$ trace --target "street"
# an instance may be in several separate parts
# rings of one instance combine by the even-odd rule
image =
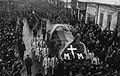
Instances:
[[[31,48],[30,44],[31,46],[30,39],[31,39],[33,35],[32,36],[32,31],[29,30],[28,24],[26,18],[24,21],[23,34],[24,35],[23,38],[24,44],[25,42],[26,50],[24,55],[24,59],[25,59],[27,54],[29,54],[31,57],[33,62],[32,71],[32,76],[36,76],[35,75],[39,69],[42,71],[42,72],[44,76],[44,73],[42,65],[42,60],[39,64],[39,62],[37,62],[35,55],[31,52]],[[27,75],[25,65],[24,65],[22,73],[22,76],[26,76]],[[38,36],[39,34],[41,39],[42,38],[42,34],[40,29],[38,32]]]

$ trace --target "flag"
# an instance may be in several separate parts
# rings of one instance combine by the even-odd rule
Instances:
[[[84,43],[80,42],[82,41],[76,42],[76,39],[74,39],[72,43],[71,41],[70,45],[69,43],[67,47],[63,48],[64,49],[65,49],[62,54],[63,55],[61,55],[64,60],[65,56],[65,55],[69,58],[71,59],[69,60],[75,59],[79,59],[80,56],[81,58],[85,57],[86,54],[87,56],[86,45],[85,47]]]

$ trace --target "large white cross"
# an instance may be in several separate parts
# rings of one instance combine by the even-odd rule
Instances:
[[[77,50],[77,48],[73,48],[73,46],[71,44],[69,49],[68,47],[67,50],[70,50],[73,56],[73,58],[75,58],[74,51],[75,50]]]

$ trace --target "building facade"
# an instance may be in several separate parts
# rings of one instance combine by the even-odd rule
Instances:
[[[120,30],[120,17],[119,19],[120,12],[118,8],[120,8],[120,1],[110,0],[105,1],[103,0],[59,0],[62,1],[66,4],[64,5],[68,4],[67,5],[69,4],[72,8],[73,12],[73,14],[76,14],[74,15],[78,17],[76,17],[80,22],[81,20],[86,23],[98,24],[101,28],[103,31],[104,29],[113,31],[116,30],[116,27],[119,32]]]
[[[85,22],[87,23],[98,24],[101,28],[103,31],[105,29],[113,31],[113,29],[114,31],[116,27],[119,27],[119,24],[118,24],[120,21],[118,18],[119,16],[118,17],[119,9],[118,11],[119,6],[117,2],[117,4],[104,3],[103,1],[102,3],[98,1],[94,2],[94,0],[92,1],[88,0],[90,1],[85,0],[87,1],[79,0],[78,1],[78,5],[76,5],[81,7],[81,4],[84,4],[84,8],[86,11],[86,15]],[[76,7],[76,8],[80,9],[77,7]]]
[[[118,11],[116,7],[104,5],[99,5],[98,14],[97,24],[98,24],[103,28],[101,29],[105,29],[105,28],[109,30],[114,30],[117,24],[117,20],[118,16],[117,18],[118,14]]]
[[[94,24],[98,24],[102,29],[112,30],[112,32],[115,28],[117,24],[117,20],[118,16],[117,18],[118,15],[118,11],[117,7],[109,5],[102,4],[88,3],[87,3],[86,18],[86,22],[90,22]]]

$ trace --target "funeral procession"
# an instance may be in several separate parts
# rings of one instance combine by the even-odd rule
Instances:
[[[0,76],[120,76],[120,0],[0,0]]]

